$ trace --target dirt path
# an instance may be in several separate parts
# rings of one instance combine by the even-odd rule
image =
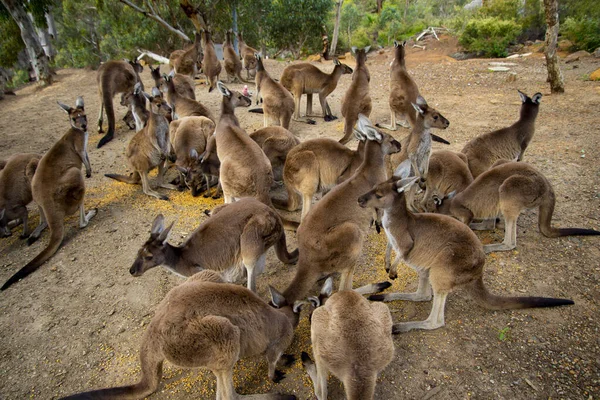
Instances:
[[[66,241],[56,255],[37,272],[0,295],[0,399],[54,398],[83,390],[132,383],[138,378],[138,346],[157,303],[181,280],[159,267],[136,279],[127,272],[140,245],[146,240],[153,217],[160,212],[170,221],[177,219],[171,241],[179,242],[205,218],[203,211],[222,202],[191,197],[188,193],[170,193],[170,203],[143,196],[140,187],[116,183],[104,177],[104,173],[129,171],[123,152],[133,134],[120,121],[114,142],[96,150],[95,120],[99,109],[94,71],[61,70],[55,85],[42,91],[30,86],[0,102],[0,158],[21,151],[46,151],[67,130],[68,122],[55,100],[73,104],[76,95],[84,95],[90,128],[90,157],[94,175],[87,181],[86,207],[99,207],[99,214],[85,230],[78,230],[75,217],[67,222]],[[494,293],[574,298],[577,305],[555,309],[491,312],[480,308],[460,291],[448,297],[445,328],[430,332],[413,332],[396,336],[396,357],[378,381],[376,399],[468,399],[596,399],[600,397],[600,238],[545,239],[537,230],[537,211],[529,211],[519,218],[518,250],[488,256],[484,279]],[[563,96],[549,96],[543,59],[537,56],[516,61],[517,82],[508,83],[505,74],[487,72],[488,60],[453,61],[440,52],[409,52],[408,65],[427,100],[451,121],[450,128],[441,134],[452,142],[451,149],[460,150],[468,138],[509,124],[517,118],[520,104],[516,88],[530,94],[543,92],[536,133],[524,158],[542,170],[553,184],[557,195],[555,225],[600,228],[600,118],[600,84],[583,80],[584,76],[600,66],[596,59],[563,66],[568,90]],[[281,384],[268,383],[265,360],[257,359],[238,363],[234,382],[239,393],[293,392],[302,400],[312,397],[312,388],[298,360]],[[215,398],[215,379],[209,372],[180,370],[167,364],[163,380],[153,399]],[[388,122],[388,68],[392,55],[388,52],[370,55],[371,93],[374,103],[372,120]],[[0,240],[0,279],[5,280],[41,250],[48,239],[47,234],[30,248],[16,236]],[[371,232],[357,271],[356,285],[386,278],[383,268],[384,237]],[[283,290],[296,269],[282,265],[270,252],[266,273],[257,280],[260,296],[267,297],[267,283]],[[292,129],[302,140],[321,136],[342,137],[342,120],[326,123],[319,119],[316,126],[292,123]],[[431,303],[389,302],[395,321],[426,319]],[[304,317],[291,350],[297,357],[309,347],[309,323]],[[262,116],[239,110],[240,123],[249,133],[261,127]],[[403,267],[393,289],[415,290],[416,282],[414,273]],[[340,117],[340,100],[351,79],[345,75],[329,101],[334,113]],[[217,112],[220,96],[199,85],[195,90],[199,99]],[[343,399],[343,388],[334,378],[330,379],[330,399]],[[502,230],[481,235],[483,242],[501,241]],[[278,77],[285,64],[268,61],[267,69]],[[125,114],[116,99],[116,114],[119,119]],[[148,69],[143,72],[144,83],[151,85]],[[32,204],[32,227],[39,220]],[[288,247],[296,247],[295,237],[289,234]]]

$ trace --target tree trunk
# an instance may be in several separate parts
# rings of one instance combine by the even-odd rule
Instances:
[[[335,55],[336,50],[338,41],[341,16],[341,10],[343,2],[343,0],[338,0],[337,4],[336,13],[336,18],[334,28],[333,37],[331,45],[330,53],[330,57],[334,57]]]
[[[232,19],[233,41],[233,46],[236,53],[239,54],[238,43],[237,35],[238,31],[238,19],[237,6],[237,2],[233,0],[232,5]]]
[[[407,13],[409,6],[409,0],[406,0],[405,5],[403,18],[403,22],[405,22],[407,17]]]
[[[118,0],[122,3],[130,7],[145,16],[154,20],[173,33],[177,35],[181,38],[187,42],[193,42],[186,34],[180,30],[175,28],[169,24],[157,14],[154,11],[152,7],[149,11],[139,7],[130,1],[128,0]],[[151,8],[150,2],[145,3]]]
[[[3,4],[9,12],[19,27],[21,32],[21,36],[27,50],[31,63],[36,75],[36,79],[43,85],[50,85],[52,82],[52,77],[49,65],[49,61],[37,37],[35,28],[23,6],[23,2],[18,0],[1,0]]]
[[[377,9],[376,11],[378,15],[381,12],[383,5],[384,0],[377,0]]]
[[[551,93],[564,93],[564,82],[557,54],[557,46],[559,29],[558,0],[544,0],[546,22],[547,26],[545,38],[545,54],[548,73],[548,81],[551,87]]]

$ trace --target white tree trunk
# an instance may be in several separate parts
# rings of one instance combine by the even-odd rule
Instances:
[[[557,54],[557,48],[559,28],[558,1],[556,0],[544,0],[545,12],[547,27],[545,38],[545,53],[548,76],[547,80],[550,84],[551,88],[551,93],[564,93],[564,81],[562,73],[560,69],[559,60]]]
[[[336,14],[336,18],[333,35],[333,39],[331,44],[330,57],[334,57],[335,55],[336,50],[338,41],[341,16],[341,10],[343,2],[343,0],[338,0],[337,5]]]

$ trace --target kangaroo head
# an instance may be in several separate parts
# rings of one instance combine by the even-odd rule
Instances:
[[[151,74],[152,79],[158,84],[158,82],[162,80],[162,77],[160,71],[160,65],[159,65],[155,68],[152,67],[152,65],[149,65],[149,67]]]
[[[531,98],[526,95],[525,93],[518,90],[519,95],[523,104],[530,104],[539,105],[541,101],[542,95],[541,93],[535,93]]]
[[[171,114],[172,110],[171,108],[164,99],[162,94],[158,87],[152,87],[152,96],[144,92],[143,95],[149,100],[152,112],[157,114],[164,116]]]
[[[317,308],[325,304],[326,301],[331,297],[333,290],[333,279],[330,275],[325,281],[318,296],[311,296],[306,299],[306,302],[312,306],[312,310],[310,312],[309,316],[309,320],[313,319],[312,318],[312,312]]]
[[[390,135],[383,132],[376,128],[366,116],[362,114],[359,114],[357,128],[354,133],[358,140],[368,140],[377,142],[381,145],[383,153],[387,155],[396,153],[401,150],[401,144]]]
[[[153,222],[151,230],[150,237],[142,247],[141,247],[133,264],[129,271],[132,275],[137,277],[143,275],[145,271],[157,266],[165,263],[166,259],[165,255],[165,251],[169,234],[175,222],[165,229],[163,215],[159,214]]]
[[[423,119],[423,124],[426,129],[432,128],[445,129],[449,126],[450,122],[440,113],[435,109],[429,106],[423,97],[419,95],[417,98],[416,104],[412,102],[412,106],[413,106],[417,114],[417,118]]]
[[[57,101],[58,105],[62,109],[68,114],[71,126],[78,129],[85,131],[87,130],[87,117],[85,113],[84,107],[84,103],[83,98],[80,96],[76,98],[75,109],[63,103]]]
[[[201,161],[204,155],[199,155],[196,149],[191,149],[187,163],[182,166],[176,166],[177,170],[183,174],[186,186],[190,189],[193,197],[199,196],[202,192],[204,180],[204,173]]]
[[[351,74],[353,73],[353,69],[347,65],[342,63],[336,58],[334,58],[333,62],[335,66],[335,68],[341,68],[342,70],[342,74]]]
[[[367,54],[369,51],[371,46],[366,46],[365,48],[361,49],[357,49],[356,47],[352,47],[352,51],[355,55],[356,59],[356,63],[357,67],[366,64]]]
[[[136,58],[132,61],[125,59],[125,61],[129,63],[133,68],[135,72],[139,74],[143,72],[143,67]]]
[[[6,216],[6,210],[7,209],[4,208],[0,209],[0,237],[8,237],[12,235],[11,231],[8,226],[8,219]]]
[[[432,201],[435,209],[431,212],[434,212],[446,215],[451,215],[451,210],[452,200],[456,194],[456,190],[444,196],[439,194],[434,194],[432,197]],[[426,211],[430,213],[429,209]]]
[[[229,99],[230,104],[234,107],[249,107],[251,104],[251,99],[248,97],[237,91],[228,89],[221,81],[217,81],[217,86],[220,92],[225,98]]]
[[[293,305],[289,304],[283,295],[273,287],[269,285],[269,289],[271,300],[269,303],[272,307],[277,309],[285,315],[288,319],[294,328],[298,325],[300,314],[302,308],[307,302],[298,300]]]
[[[399,179],[397,177],[393,177],[388,180],[377,185],[370,191],[358,198],[358,203],[361,208],[368,208],[366,207],[385,209],[391,207],[397,195],[403,195],[404,191],[410,187],[419,177],[411,177]]]

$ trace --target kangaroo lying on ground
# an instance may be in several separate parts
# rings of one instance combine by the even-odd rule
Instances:
[[[225,283],[217,272],[206,270],[192,276],[184,283],[172,289],[158,306],[154,316],[143,337],[140,351],[141,379],[137,384],[100,390],[73,395],[62,399],[142,399],[157,391],[162,374],[162,366],[165,359],[176,366],[186,368],[205,368],[213,372],[217,379],[216,400],[234,400],[246,397],[236,394],[233,381],[233,369],[238,360],[263,354],[267,357],[269,369],[269,379],[278,383],[286,375],[275,367],[281,358],[289,366],[295,359],[282,353],[291,345],[302,304],[288,305],[280,294],[270,287],[274,308],[247,289],[236,285]],[[293,400],[296,396],[288,395],[267,394],[247,396],[252,399],[275,400]]]
[[[428,213],[413,213],[407,209],[404,193],[419,177],[399,179],[395,177],[378,185],[374,189],[359,197],[358,202],[362,208],[372,207],[382,209],[384,213],[382,221],[388,239],[407,264],[419,272],[418,290],[414,293],[389,293],[369,296],[369,300],[386,301],[398,300],[429,301],[433,295],[432,311],[426,321],[396,323],[393,327],[393,333],[405,332],[414,329],[435,329],[444,326],[444,309],[447,296],[457,287],[465,286],[471,295],[484,307],[495,310],[540,307],[548,307],[574,304],[572,300],[537,297],[504,297],[491,294],[487,289],[482,279],[485,260],[483,246],[477,236],[464,224],[448,216]]]

